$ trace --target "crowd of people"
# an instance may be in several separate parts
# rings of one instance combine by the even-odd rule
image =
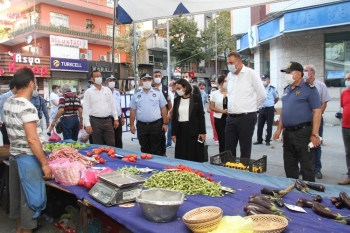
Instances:
[[[208,97],[209,89],[205,83],[191,83],[190,72],[183,72],[180,79],[170,81],[168,87],[162,83],[162,75],[158,70],[152,74],[145,73],[140,76],[140,88],[133,93],[130,103],[130,129],[132,134],[137,133],[141,152],[166,156],[166,149],[175,144],[175,158],[205,163],[205,142],[207,135],[205,121],[205,107],[208,102],[214,138],[218,145],[219,152],[230,151],[233,156],[250,159],[252,146],[263,144],[263,130],[266,122],[265,144],[269,146],[272,139],[277,141],[282,133],[284,169],[287,177],[297,179],[301,174],[304,180],[311,181],[322,178],[321,147],[322,143],[323,123],[322,115],[330,98],[327,88],[324,83],[315,79],[316,68],[312,65],[303,66],[297,62],[290,62],[286,69],[281,70],[287,84],[282,95],[277,92],[277,88],[271,85],[269,75],[259,76],[257,72],[243,64],[239,53],[231,52],[228,56],[227,62],[229,73],[218,77],[216,87],[212,86]],[[89,136],[91,143],[123,148],[122,135],[122,127],[125,123],[125,117],[121,105],[121,93],[116,87],[116,78],[110,74],[105,80],[104,85],[101,73],[97,69],[90,73],[90,87],[81,93],[75,94],[69,84],[53,85],[50,96],[51,114],[50,118],[44,99],[39,95],[35,77],[31,69],[24,68],[17,71],[9,85],[10,89],[7,93],[0,95],[1,130],[4,144],[10,144],[10,218],[16,219],[18,226],[17,232],[27,232],[36,227],[36,221],[33,217],[33,211],[24,197],[26,187],[21,184],[20,158],[30,156],[34,158],[33,166],[27,166],[24,172],[31,172],[47,179],[52,175],[42,148],[45,140],[41,118],[45,117],[49,134],[60,120],[63,138],[77,140],[79,131],[84,129]],[[346,90],[342,91],[340,103],[343,109],[342,131],[345,147],[348,178],[337,183],[341,185],[350,184],[350,72],[345,77]],[[282,108],[276,132],[272,136],[272,124],[275,110],[274,106],[281,98]],[[252,143],[254,130],[257,123],[257,141]],[[43,179],[34,180],[35,185],[42,186]],[[239,142],[240,154],[235,151]]]

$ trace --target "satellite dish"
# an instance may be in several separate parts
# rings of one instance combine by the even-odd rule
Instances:
[[[30,44],[31,43],[33,39],[32,35],[29,35],[26,42],[28,43],[26,44]]]

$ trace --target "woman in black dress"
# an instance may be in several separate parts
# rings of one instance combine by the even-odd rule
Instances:
[[[193,89],[190,83],[184,79],[180,79],[175,83],[175,87],[177,95],[174,100],[172,123],[172,139],[175,144],[175,158],[199,162],[204,162],[204,142],[206,138],[205,120],[203,107],[200,95],[191,93]]]

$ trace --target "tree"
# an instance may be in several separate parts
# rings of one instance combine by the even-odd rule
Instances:
[[[224,11],[219,13],[217,17],[211,20],[207,28],[203,30],[202,36],[204,44],[206,45],[207,53],[212,59],[213,55],[215,58],[215,30],[217,34],[217,52],[218,56],[223,55],[225,58],[225,62],[227,59],[227,55],[232,51],[236,51],[236,38],[231,35],[231,18],[230,11]]]
[[[170,34],[171,40],[170,39],[171,53],[174,57],[175,56],[178,62],[177,64],[182,67],[189,62],[193,62],[197,63],[206,58],[206,54],[203,50],[204,45],[201,38],[197,36],[199,34],[199,30],[196,22],[192,18],[184,17],[179,17],[173,19],[171,23],[171,30]]]

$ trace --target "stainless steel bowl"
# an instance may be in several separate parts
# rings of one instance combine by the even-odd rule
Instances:
[[[147,220],[154,222],[170,222],[176,216],[179,206],[183,203],[184,199],[184,194],[178,191],[169,190],[165,189],[151,189],[147,190],[143,190],[137,198],[136,196],[136,200],[142,208],[143,213]]]

